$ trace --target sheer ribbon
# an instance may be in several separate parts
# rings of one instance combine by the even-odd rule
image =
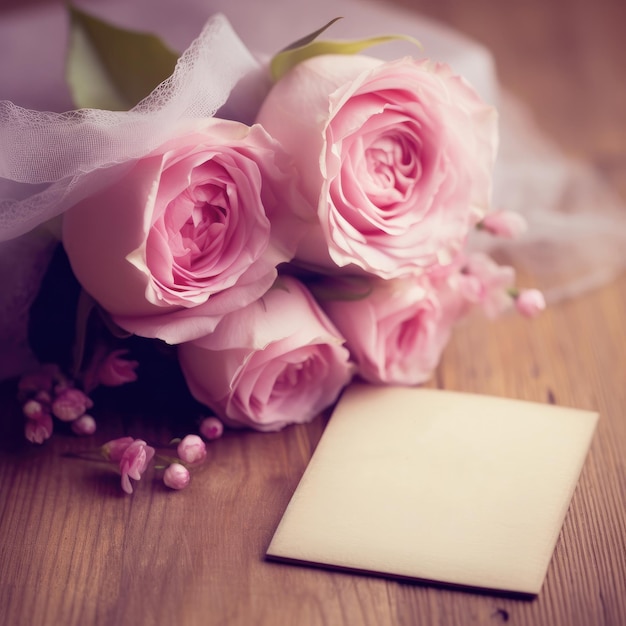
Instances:
[[[89,176],[92,172],[124,163],[146,154],[165,141],[177,120],[185,118],[210,117],[224,104],[236,83],[243,77],[258,70],[258,63],[237,36],[224,16],[218,15],[209,20],[200,35],[180,57],[173,75],[130,111],[120,112],[86,109],[64,113],[39,112],[21,108],[6,100],[0,103],[0,239],[12,238],[59,214],[93,190],[94,180]]]
[[[567,157],[539,131],[525,107],[507,94],[500,95],[501,140],[495,179],[494,207],[520,212],[526,218],[529,227],[526,234],[514,242],[491,239],[485,243],[489,252],[496,252],[502,260],[528,272],[533,286],[540,288],[550,303],[581,295],[616,278],[626,267],[626,208],[623,201],[615,191],[590,165]]]

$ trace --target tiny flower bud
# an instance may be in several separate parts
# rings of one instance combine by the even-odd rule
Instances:
[[[45,408],[41,403],[36,400],[29,400],[24,403],[22,407],[22,411],[25,417],[31,420],[36,420],[41,419],[45,415],[49,415],[49,411],[45,409]]]
[[[164,473],[163,480],[165,485],[172,489],[179,490],[185,488],[188,484],[190,480],[190,474],[187,468],[179,463],[173,463],[167,467]]]
[[[201,434],[205,439],[209,440],[213,440],[218,438],[222,436],[224,428],[222,422],[218,418],[214,417],[207,417],[200,423],[199,430]]]
[[[501,211],[495,211],[489,214],[479,223],[479,227],[493,235],[511,239],[518,237],[527,231],[527,223],[521,214],[516,212],[499,210]]]
[[[178,445],[177,450],[178,455],[182,461],[191,464],[201,463],[206,457],[206,445],[202,439],[197,435],[190,434],[184,437]]]
[[[516,296],[515,303],[518,312],[527,317],[534,317],[544,310],[546,306],[545,298],[539,290],[535,289],[530,289],[526,290],[523,290]]]
[[[44,415],[44,416],[36,420],[27,419],[25,425],[25,436],[27,440],[33,443],[41,444],[49,438],[51,437],[53,430],[53,422],[50,415]]]
[[[99,383],[106,386],[118,386],[138,380],[136,370],[139,362],[122,358],[129,350],[120,350],[115,350],[108,354],[100,366],[98,374]]]
[[[74,433],[80,436],[88,436],[94,434],[96,430],[96,421],[91,415],[85,414],[71,422],[71,428]]]
[[[52,413],[60,420],[69,422],[75,420],[86,412],[86,410],[92,407],[93,403],[87,395],[78,389],[72,388],[68,388],[62,390],[52,403]]]

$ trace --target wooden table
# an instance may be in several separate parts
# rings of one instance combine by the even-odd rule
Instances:
[[[275,434],[231,433],[209,446],[209,459],[185,491],[173,493],[146,478],[129,498],[120,492],[117,475],[62,454],[85,448],[85,441],[59,435],[40,448],[23,442],[21,420],[11,383],[0,386],[0,623],[10,626],[150,624],[333,625],[415,624],[428,625],[511,624],[533,626],[617,626],[626,622],[626,277],[576,299],[555,305],[532,323],[512,316],[489,325],[477,317],[457,330],[431,385],[449,389],[498,395],[598,410],[602,417],[539,597],[530,601],[266,562],[263,553],[323,430],[325,418]],[[560,143],[565,151],[593,163],[626,196],[626,77],[624,73],[626,6],[621,0],[570,0],[505,3],[488,0],[406,0],[402,2],[465,32],[494,50],[502,83],[530,105],[543,129]],[[171,432],[166,422],[137,412],[130,417],[110,407],[100,419],[99,443],[124,431],[166,441]]]

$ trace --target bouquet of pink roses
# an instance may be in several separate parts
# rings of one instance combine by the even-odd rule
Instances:
[[[497,116],[465,80],[444,64],[408,57],[387,63],[361,53],[374,42],[320,42],[318,32],[277,55],[269,67],[243,69],[224,89],[229,102],[213,116],[193,107],[151,133],[145,131],[145,99],[127,112],[111,113],[95,134],[108,156],[84,168],[75,154],[58,168],[63,171],[29,208],[46,204],[45,217],[62,212],[60,243],[84,295],[78,298],[77,348],[70,371],[51,370],[26,377],[21,389],[29,439],[41,442],[52,433],[52,416],[73,423],[75,432],[92,433],[96,425],[84,418],[91,407],[88,393],[99,384],[119,384],[136,379],[137,362],[125,359],[124,336],[139,336],[172,347],[191,395],[227,425],[273,430],[310,420],[333,403],[354,376],[375,384],[417,385],[427,380],[436,366],[454,325],[477,305],[492,317],[514,304],[523,314],[532,315],[545,306],[539,291],[515,289],[513,268],[499,266],[483,253],[470,252],[468,241],[475,230],[512,238],[525,227],[519,216],[490,208],[493,169],[497,147]],[[137,479],[154,453],[124,440],[109,457],[125,457],[123,475]],[[89,36],[89,28],[111,28],[75,11],[75,27]],[[98,320],[98,342],[86,347],[86,338],[94,315]],[[170,79],[155,90],[158,100],[173,87]],[[198,42],[181,59],[198,61]],[[152,102],[148,114],[158,121],[161,110]],[[270,69],[274,83],[266,89]],[[179,61],[173,77],[183,72]]]

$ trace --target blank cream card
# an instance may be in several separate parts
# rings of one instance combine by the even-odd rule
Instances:
[[[598,417],[597,413],[507,399],[428,389],[353,385],[345,391],[287,508],[266,554],[270,558],[471,587],[529,594],[539,593],[571,498],[591,442]]]

